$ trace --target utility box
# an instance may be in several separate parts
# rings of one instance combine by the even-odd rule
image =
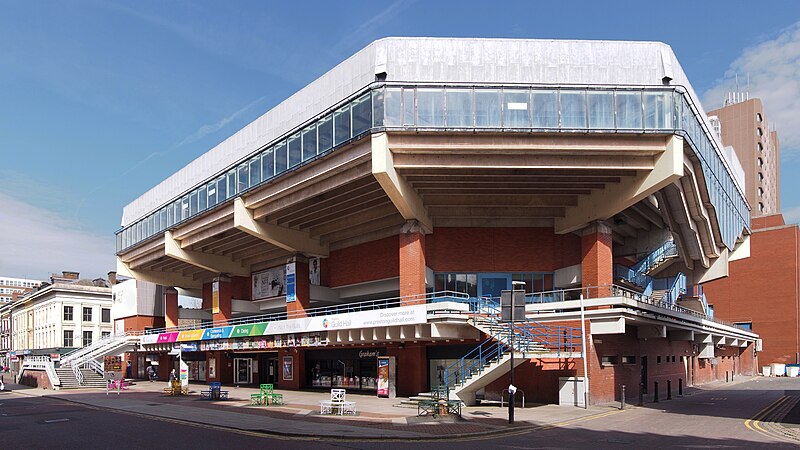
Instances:
[[[559,377],[559,405],[564,406],[570,406],[585,407],[585,382],[583,377]]]

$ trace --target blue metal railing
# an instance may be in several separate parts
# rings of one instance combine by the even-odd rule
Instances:
[[[487,366],[496,361],[499,361],[507,351],[509,347],[501,340],[499,335],[503,332],[499,332],[481,343],[481,344],[469,352],[456,362],[445,368],[443,383],[447,386],[452,388],[458,384],[461,384],[474,375],[481,373]]]

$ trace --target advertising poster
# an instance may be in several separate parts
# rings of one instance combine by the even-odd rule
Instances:
[[[252,297],[254,300],[285,295],[285,266],[280,266],[252,274]]]
[[[216,378],[216,359],[214,358],[209,358],[208,361],[208,370],[209,378],[214,379]]]
[[[212,284],[212,313],[217,314],[220,312],[219,307],[219,282],[215,280]]]
[[[320,286],[320,257],[314,257],[309,259],[309,278],[310,284]]]
[[[294,261],[286,265],[286,303],[296,302],[295,264]]]
[[[389,360],[386,358],[378,358],[378,374],[377,393],[378,397],[389,397]]]
[[[284,356],[283,359],[283,377],[282,377],[284,381],[293,381],[293,356]]]

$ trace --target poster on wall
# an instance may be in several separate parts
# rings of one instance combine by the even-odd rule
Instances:
[[[283,381],[293,381],[293,356],[283,356]]]
[[[380,397],[389,397],[389,360],[385,358],[378,358],[378,370],[377,395]]]
[[[296,301],[295,267],[295,262],[291,262],[286,264],[286,302],[289,303]]]
[[[216,362],[215,358],[209,358],[208,361],[208,370],[209,378],[214,379],[216,378]]]
[[[320,286],[320,257],[314,257],[309,259],[309,280],[310,284]]]
[[[252,297],[254,300],[285,295],[285,266],[280,266],[252,274]]]
[[[219,307],[219,281],[213,281],[212,286],[212,313],[217,314],[220,312]]]

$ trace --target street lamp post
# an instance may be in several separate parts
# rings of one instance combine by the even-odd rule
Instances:
[[[520,281],[512,281],[512,291],[510,297],[509,337],[510,351],[510,384],[508,390],[509,394],[509,405],[508,418],[509,424],[514,424],[514,419],[515,397],[516,387],[514,384],[514,326],[516,320],[520,320],[515,317],[516,301],[516,292],[520,292],[524,299],[524,282]],[[524,307],[524,300],[523,301],[523,309]]]

